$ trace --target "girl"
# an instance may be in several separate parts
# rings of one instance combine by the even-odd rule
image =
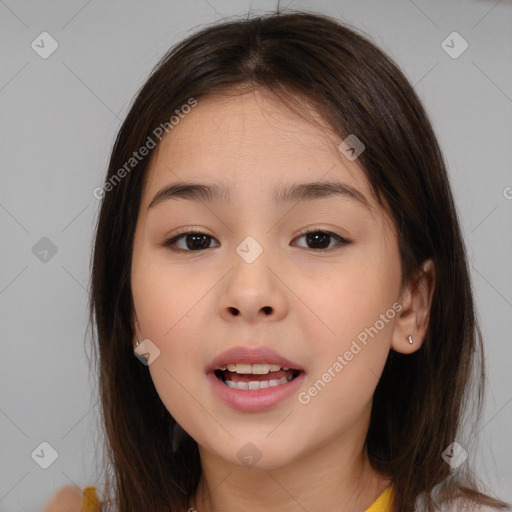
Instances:
[[[97,329],[102,410],[107,441],[106,482],[101,511],[282,511],[392,512],[504,509],[507,504],[484,493],[471,468],[473,433],[460,430],[470,409],[478,414],[483,396],[483,356],[464,247],[443,158],[425,110],[398,66],[358,32],[324,15],[291,11],[210,26],[175,46],[161,61],[139,93],[117,137],[104,186],[94,192],[102,201],[95,241],[92,273],[91,318]],[[97,509],[95,488],[87,488],[82,509]]]

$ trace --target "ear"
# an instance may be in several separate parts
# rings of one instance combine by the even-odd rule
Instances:
[[[428,259],[422,264],[419,273],[405,286],[398,302],[403,306],[400,314],[396,321],[392,335],[391,348],[397,352],[408,354],[414,352],[420,348],[423,342],[430,318],[430,312],[435,284],[435,267],[432,260]],[[412,336],[413,343],[409,343],[409,336]]]

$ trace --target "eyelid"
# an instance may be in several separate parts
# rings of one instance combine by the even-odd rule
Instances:
[[[307,226],[301,229],[301,231],[294,237],[293,241],[298,239],[307,234],[312,233],[320,232],[325,234],[339,241],[335,246],[329,248],[323,249],[312,249],[301,247],[298,248],[309,250],[313,254],[318,254],[329,253],[337,250],[352,243],[352,240],[338,234],[322,227],[313,225],[314,226]]]
[[[303,228],[301,230],[296,237],[299,237],[306,234],[313,232],[320,232],[332,235],[339,238],[347,243],[351,243],[353,241],[339,234],[319,225],[311,225]]]
[[[205,229],[201,228],[191,227],[187,227],[185,226],[172,233],[172,234],[165,237],[163,241],[160,245],[165,248],[170,249],[175,252],[203,252],[205,251],[186,251],[178,248],[172,247],[176,242],[182,235],[191,234],[200,234],[205,235],[219,243],[213,236],[207,233]]]
[[[179,236],[180,234],[191,233],[205,234],[209,236],[214,237],[212,235],[208,235],[203,228],[187,227],[181,227],[183,228],[178,228],[178,230],[168,237],[166,238],[173,238]]]

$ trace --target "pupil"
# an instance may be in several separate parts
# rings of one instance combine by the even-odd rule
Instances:
[[[206,235],[200,234],[191,234],[187,235],[187,248],[193,250],[197,248],[193,245],[197,239],[203,238],[203,243],[205,239],[210,238]],[[200,249],[208,248],[208,244],[200,244]],[[194,241],[191,245],[189,242],[190,238],[188,237],[191,237]]]
[[[323,240],[324,244],[320,242],[321,247],[319,248],[325,248],[329,246],[328,238],[330,235],[324,233],[318,232],[314,233],[307,234],[307,238],[308,244],[313,244],[317,243],[319,238],[320,238],[321,242]]]

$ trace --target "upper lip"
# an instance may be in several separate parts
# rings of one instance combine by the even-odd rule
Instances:
[[[263,347],[252,348],[241,346],[237,346],[229,349],[218,355],[207,367],[207,373],[212,373],[221,366],[229,364],[240,363],[251,364],[266,363],[278,365],[292,369],[304,371],[302,367],[296,363],[282,356],[273,349],[269,347]]]

